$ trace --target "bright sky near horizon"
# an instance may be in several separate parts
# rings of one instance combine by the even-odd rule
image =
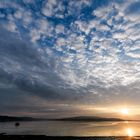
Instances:
[[[133,114],[139,117],[140,113],[139,107],[140,107],[139,99],[140,101],[140,15],[140,0],[0,0],[0,114],[39,116],[47,116],[51,117],[56,116],[62,116],[81,115],[83,112],[88,114],[107,115],[108,113],[121,116],[121,110],[125,114]],[[119,111],[114,111],[113,108],[118,108],[119,105]],[[123,107],[127,106],[128,110]],[[109,107],[110,112],[107,111]]]

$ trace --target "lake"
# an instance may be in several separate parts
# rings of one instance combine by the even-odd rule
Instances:
[[[15,127],[14,122],[4,122],[0,123],[0,133],[2,133],[4,132],[8,134],[29,135],[29,134],[38,135],[57,136],[135,136],[140,134],[140,122],[135,122],[137,121],[131,122],[126,121],[122,122],[83,122],[61,121],[33,121],[29,122],[20,122],[20,126],[19,127]]]

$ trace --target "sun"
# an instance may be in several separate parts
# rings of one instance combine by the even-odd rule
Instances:
[[[130,114],[129,113],[129,109],[127,108],[122,108],[121,110],[121,114],[126,115]]]

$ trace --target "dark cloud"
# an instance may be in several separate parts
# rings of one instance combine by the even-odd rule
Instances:
[[[44,54],[46,53],[40,54],[37,47],[33,47],[31,43],[20,40],[17,35],[7,31],[1,27],[0,34],[0,60],[1,58],[0,67],[0,77],[1,75],[0,83],[2,83],[5,85],[14,85],[12,90],[11,88],[10,91],[14,90],[16,93],[21,94],[19,93],[21,92],[16,89],[27,92],[31,94],[39,96],[49,100],[49,99],[58,100],[63,99],[70,100],[78,98],[80,96],[82,96],[80,92],[80,91],[72,89],[65,84],[63,80],[59,78],[58,73],[54,72],[55,71],[54,66],[55,68],[55,59],[47,57],[48,56]],[[46,61],[43,60],[42,57],[46,57]],[[7,94],[9,94],[9,91],[7,91]],[[76,94],[76,93],[80,93],[80,94]],[[1,92],[3,92],[2,89]]]
[[[14,98],[16,97],[21,99],[22,95],[28,95],[26,96],[34,95],[45,99],[46,100],[58,101],[63,102],[76,103],[80,102],[92,104],[93,103],[102,103],[106,102],[110,103],[112,99],[117,101],[121,93],[122,100],[125,99],[126,93],[129,94],[126,85],[126,88],[120,86],[115,88],[116,87],[110,88],[105,88],[102,86],[98,86],[105,84],[97,78],[91,77],[95,81],[85,86],[75,86],[74,84],[72,88],[70,85],[65,84],[65,80],[63,80],[59,77],[59,73],[54,71],[56,71],[55,66],[58,60],[54,57],[55,58],[48,57],[44,52],[40,52],[38,47],[34,47],[30,42],[25,42],[24,40],[20,40],[18,36],[6,30],[1,27],[0,34],[0,60],[1,58],[0,67],[0,75],[1,79],[0,80],[1,85],[0,94],[2,100],[3,98],[3,104],[9,96],[12,100],[8,103],[13,105],[14,99],[19,105],[18,99]],[[79,75],[79,79],[83,74],[79,72],[77,75]],[[46,61],[41,57],[45,57]],[[11,86],[9,89],[7,85]],[[61,69],[56,69],[59,71]],[[13,95],[10,93],[14,93]],[[13,98],[10,97],[13,96]]]
[[[48,67],[46,62],[41,61],[41,56],[38,51],[37,48],[34,47],[28,42],[23,41],[19,39],[13,34],[1,28],[0,33],[0,60],[1,58],[0,67],[0,75],[1,77],[0,82],[3,82],[7,84],[12,84],[16,85],[19,89],[27,91],[36,94],[44,95],[47,98],[56,98],[54,97],[58,95],[46,84],[50,83],[51,79],[52,78],[58,80],[59,80],[57,76],[50,76],[49,71],[50,68]],[[39,81],[41,81],[42,76],[45,76],[45,80],[44,83]],[[44,72],[41,71],[45,68]],[[34,78],[37,77],[39,78]]]

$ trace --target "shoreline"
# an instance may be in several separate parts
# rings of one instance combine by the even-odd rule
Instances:
[[[42,140],[140,140],[140,136],[128,137],[130,136],[88,136],[90,137],[86,136],[85,137],[75,136],[54,136],[38,135],[8,135],[2,134],[4,135],[0,135],[0,140],[35,140],[33,139]]]

